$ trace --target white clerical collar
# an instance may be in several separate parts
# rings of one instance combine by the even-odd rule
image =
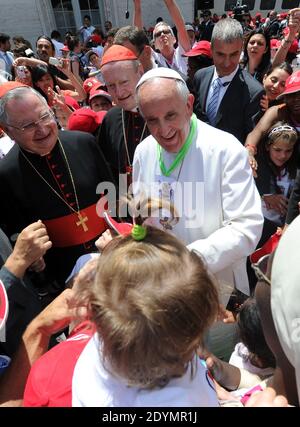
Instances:
[[[227,85],[231,82],[238,71],[239,67],[239,65],[237,65],[236,69],[230,74],[226,76],[220,77],[219,77],[217,73],[216,68],[215,68],[212,82],[213,81],[218,78],[220,78],[222,84],[225,85],[223,84],[227,83]]]

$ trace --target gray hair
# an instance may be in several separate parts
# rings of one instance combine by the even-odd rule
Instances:
[[[169,80],[173,80],[175,83],[178,94],[182,99],[186,102],[190,93],[186,83],[181,80],[168,78]],[[156,76],[147,80],[139,86],[137,87],[136,92],[136,100],[141,114],[143,117],[143,114],[140,108],[140,97],[139,95],[140,89],[144,84],[149,82],[150,81],[160,81],[161,79],[165,79],[168,77],[160,77]]]
[[[0,123],[4,124],[8,124],[8,115],[6,110],[8,102],[12,100],[17,100],[24,99],[25,96],[31,93],[32,94],[36,96],[41,101],[49,108],[49,107],[45,98],[38,92],[32,88],[30,87],[18,87],[8,91],[0,100]]]
[[[234,41],[239,40],[243,41],[243,30],[241,24],[235,19],[229,18],[225,18],[227,19],[222,19],[217,22],[214,26],[211,39],[212,48],[215,40],[219,40],[227,43],[231,43]]]

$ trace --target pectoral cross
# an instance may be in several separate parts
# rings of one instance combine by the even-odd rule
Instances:
[[[88,231],[88,228],[86,224],[84,223],[88,221],[88,217],[87,216],[83,217],[79,211],[77,214],[79,221],[75,223],[78,227],[81,226],[83,227],[83,229],[85,232]]]

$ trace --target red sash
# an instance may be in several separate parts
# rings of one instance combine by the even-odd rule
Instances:
[[[76,212],[62,217],[49,220],[43,220],[50,238],[54,247],[67,247],[80,245],[94,239],[103,233],[107,228],[106,221],[97,215],[96,208],[96,204],[95,204],[81,210],[80,209],[81,221]]]

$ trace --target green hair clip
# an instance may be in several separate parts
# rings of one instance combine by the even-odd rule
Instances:
[[[132,229],[131,235],[134,240],[139,241],[143,240],[146,237],[147,233],[147,229],[143,226],[136,224],[135,224]]]

